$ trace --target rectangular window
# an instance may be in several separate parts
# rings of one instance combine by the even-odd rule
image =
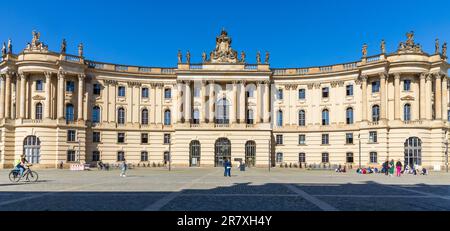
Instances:
[[[75,86],[74,81],[67,81],[66,84],[66,91],[71,93],[75,91]]]
[[[346,153],[346,163],[353,163],[354,161],[353,153],[349,152],[350,153]]]
[[[171,89],[168,88],[164,90],[164,96],[166,100],[171,99]]]
[[[67,133],[67,142],[75,142],[76,140],[76,131],[74,130],[68,130]]]
[[[377,159],[377,153],[375,152],[370,152],[370,163],[377,163],[378,162]]]
[[[92,133],[93,137],[92,139],[93,143],[99,143],[101,142],[100,133],[101,132],[94,132]]]
[[[369,142],[372,143],[377,143],[377,132],[375,131],[370,131],[369,134]]]
[[[143,144],[147,144],[148,142],[148,133],[142,133],[141,136],[141,143]]]
[[[141,97],[145,99],[149,98],[149,88],[142,88],[141,93]]]
[[[92,161],[100,161],[100,152],[98,151],[93,151],[92,154]]]
[[[411,89],[411,80],[404,80],[404,89],[402,90],[406,91],[410,91]]]
[[[121,97],[125,97],[126,91],[125,92],[125,87],[123,86],[119,86],[118,89],[118,96]]]
[[[299,89],[299,96],[298,96],[300,100],[304,100],[306,97],[306,93],[305,89]]]
[[[301,145],[305,145],[306,143],[306,138],[304,134],[300,134],[299,137],[299,144]]]
[[[41,80],[36,80],[36,91],[43,91],[43,81]]]
[[[282,145],[283,143],[283,135],[276,135],[276,144],[278,145]]]
[[[74,162],[76,161],[76,157],[75,152],[74,150],[68,150],[67,153],[67,162]]]
[[[329,134],[322,134],[322,145],[328,145],[329,143]]]
[[[279,152],[276,154],[276,163],[283,163],[283,153]]]
[[[125,153],[122,151],[118,151],[117,154],[117,161],[124,161],[125,159]]]
[[[306,157],[305,153],[299,153],[299,163],[305,163],[306,161]]]
[[[171,141],[170,140],[171,136],[170,138],[170,134],[164,134],[164,144],[170,144]]]
[[[375,81],[371,83],[372,87],[372,93],[376,93],[379,92],[380,88],[380,81]]]
[[[93,95],[97,95],[97,96],[101,94],[101,85],[99,84],[94,84],[93,87]]]
[[[143,162],[147,162],[148,160],[148,152],[146,151],[142,151],[141,154],[141,161]]]
[[[194,90],[194,97],[200,97],[200,90],[202,90],[198,87],[195,87]]]
[[[353,144],[353,133],[346,133],[346,144]]]
[[[346,96],[353,96],[353,85],[347,85],[346,88]]]
[[[329,96],[329,88],[328,87],[324,87],[323,89],[322,87],[322,98],[328,98]]]
[[[283,89],[278,89],[277,92],[277,98],[278,100],[282,100],[283,98]]]
[[[329,163],[329,154],[327,153],[322,153],[322,163]]]
[[[117,143],[125,143],[125,133],[118,133],[117,139]]]

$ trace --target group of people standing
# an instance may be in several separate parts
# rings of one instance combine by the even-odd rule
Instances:
[[[392,158],[391,161],[387,160],[383,163],[382,168],[382,173],[383,173],[390,176],[394,175],[395,172],[396,176],[400,177],[402,173],[402,167],[403,165],[399,159],[396,163]]]

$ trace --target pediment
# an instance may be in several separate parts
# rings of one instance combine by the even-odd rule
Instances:
[[[42,96],[38,95],[36,95],[31,98],[34,100],[45,100],[46,98]]]
[[[412,96],[408,95],[409,96],[405,96],[401,98],[401,100],[406,101],[412,101],[416,99]]]

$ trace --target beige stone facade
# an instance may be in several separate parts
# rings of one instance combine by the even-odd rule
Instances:
[[[386,53],[383,42],[381,54],[367,57],[367,45],[363,50],[363,57],[356,62],[319,67],[275,69],[270,67],[269,54],[258,53],[255,64],[249,64],[245,52],[239,53],[231,48],[231,38],[224,30],[216,39],[216,47],[210,54],[202,53],[202,63],[190,64],[190,53],[184,58],[179,51],[177,68],[169,68],[128,66],[84,60],[82,44],[77,55],[66,54],[64,41],[60,52],[52,52],[40,39],[40,34],[33,31],[33,40],[18,55],[7,49],[2,50],[0,89],[0,167],[11,167],[21,153],[41,167],[55,167],[60,163],[95,162],[116,163],[123,157],[132,164],[167,164],[170,156],[172,166],[221,166],[222,157],[240,158],[250,165],[264,167],[285,164],[329,164],[378,165],[388,158],[426,166],[445,166],[449,103],[448,82],[448,64],[445,50],[427,54],[414,41],[414,35],[408,32],[408,40],[400,45],[397,51]]]

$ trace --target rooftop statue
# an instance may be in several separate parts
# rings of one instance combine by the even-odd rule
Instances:
[[[269,52],[266,52],[265,59],[265,64],[268,64],[269,62],[270,55]]]
[[[61,45],[61,52],[59,53],[64,54],[66,53],[66,45],[67,47],[66,41],[67,40],[63,39]]]
[[[78,55],[79,57],[83,57],[83,50],[84,48],[83,43],[80,43],[78,46]]]
[[[40,32],[33,30],[32,33],[33,38],[32,39],[31,44],[29,43],[27,44],[26,49],[26,50],[31,51],[48,51],[48,46],[41,42],[40,39]]]
[[[241,54],[241,60],[239,60],[243,63],[245,63],[246,59],[246,55],[244,51],[242,51]]]
[[[188,63],[189,65],[190,61],[191,56],[189,51],[187,51],[186,58],[187,63]]]
[[[6,43],[3,43],[2,50],[2,57],[5,57],[7,53],[6,48]]]
[[[442,55],[445,57],[447,57],[447,43],[445,42],[442,47]]]
[[[403,53],[419,53],[419,54],[423,53],[422,49],[420,45],[421,44],[415,44],[414,39],[414,32],[412,31],[406,34],[407,38],[407,41],[405,42],[401,42],[400,44],[397,52],[400,54]]]
[[[257,64],[261,64],[261,55],[259,51],[258,50],[256,57]]]
[[[182,54],[181,50],[178,50],[177,59],[178,57],[178,63],[182,63]]]
[[[8,54],[12,54],[13,53],[12,46],[12,40],[10,39],[8,39]]]
[[[367,51],[368,45],[366,44],[364,44],[362,50],[362,55],[364,58],[367,57]]]
[[[206,52],[203,52],[202,55],[202,61],[204,64],[207,60],[207,57]]]
[[[381,50],[382,54],[385,54],[386,52],[386,46],[384,38],[381,42]]]
[[[210,58],[211,63],[238,63],[237,52],[231,48],[232,39],[228,36],[227,32],[223,29],[222,30],[221,35],[216,38],[216,46]]]
[[[439,39],[436,39],[435,42],[435,54],[439,54],[439,50],[440,46],[439,43]]]

